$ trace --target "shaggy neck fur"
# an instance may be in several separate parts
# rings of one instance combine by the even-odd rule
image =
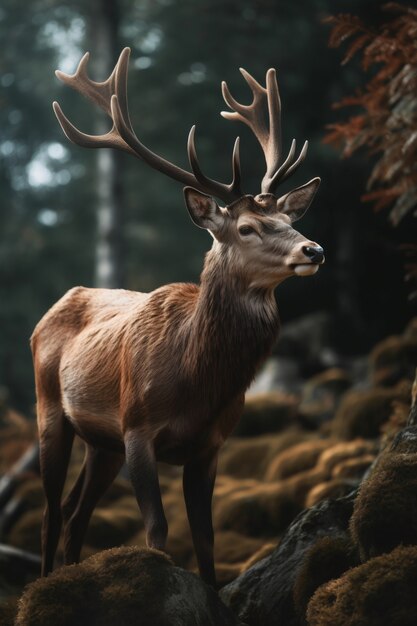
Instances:
[[[229,251],[220,245],[208,253],[202,275],[199,295],[190,325],[189,348],[186,352],[186,363],[193,373],[196,381],[210,405],[224,406],[227,402],[246,390],[263,360],[269,355],[279,329],[279,318],[273,290],[249,289],[244,277],[233,271]]]

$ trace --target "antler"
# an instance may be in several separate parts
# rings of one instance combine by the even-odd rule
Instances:
[[[101,135],[91,135],[81,132],[67,119],[58,103],[54,102],[53,107],[61,127],[69,140],[81,146],[90,148],[111,147],[125,151],[148,163],[153,168],[182,183],[219,198],[229,204],[243,195],[240,187],[241,181],[241,172],[239,152],[239,137],[235,142],[232,159],[233,178],[229,185],[204,176],[198,162],[195,145],[195,125],[191,128],[188,139],[187,150],[192,173],[179,167],[148,149],[135,134],[130,121],[127,99],[127,77],[130,49],[126,47],[122,52],[114,69],[109,78],[103,82],[95,82],[88,77],[87,68],[89,52],[83,56],[75,73],[72,76],[56,70],[57,77],[96,104],[113,120],[113,126],[108,133]]]
[[[249,105],[243,105],[236,101],[231,94],[226,83],[222,82],[222,91],[225,102],[233,111],[224,111],[220,113],[226,119],[242,121],[251,129],[261,146],[264,153],[267,169],[261,185],[262,193],[273,193],[277,185],[291,175],[299,166],[305,158],[308,146],[308,142],[306,140],[298,157],[294,162],[296,142],[293,138],[287,158],[282,159],[281,116],[281,105],[275,69],[269,69],[266,76],[266,88],[261,85],[244,69],[240,68],[241,73],[251,89],[253,94],[253,102]],[[265,104],[268,108],[269,118],[267,126],[265,118]]]

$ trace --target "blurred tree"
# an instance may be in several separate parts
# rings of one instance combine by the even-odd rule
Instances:
[[[95,274],[95,284],[99,287],[109,288],[122,287],[124,280],[124,259],[125,247],[123,239],[123,191],[120,154],[116,150],[102,149],[96,152],[96,177],[95,181],[97,190],[97,228]],[[95,0],[90,4],[91,14],[88,20],[88,26],[89,38],[92,43],[92,51],[93,71],[99,80],[106,80],[110,75],[120,51],[119,35],[120,21],[120,12],[118,0]],[[105,134],[108,129],[108,122],[105,115],[100,111],[96,111],[96,134]]]

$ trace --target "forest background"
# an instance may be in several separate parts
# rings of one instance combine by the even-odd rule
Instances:
[[[197,123],[197,148],[205,173],[221,180],[230,179],[230,158],[234,137],[240,134],[245,190],[257,194],[264,167],[262,153],[248,130],[222,119],[218,113],[225,108],[219,87],[224,79],[237,99],[249,103],[250,94],[237,68],[243,66],[262,83],[267,69],[276,66],[282,99],[284,148],[288,150],[291,139],[309,140],[309,153],[300,170],[279,190],[284,192],[318,175],[323,182],[311,210],[299,225],[301,232],[325,247],[326,265],[312,279],[291,279],[277,290],[282,323],[325,310],[331,317],[331,343],[337,352],[348,355],[363,353],[381,338],[401,330],[413,312],[404,278],[404,255],[401,246],[415,240],[415,220],[410,211],[395,228],[388,222],[388,208],[376,213],[360,200],[376,158],[361,150],[347,159],[340,159],[340,151],[324,143],[328,125],[346,117],[346,112],[331,107],[367,81],[358,59],[342,66],[343,52],[328,48],[330,26],[322,21],[333,13],[353,13],[375,27],[387,19],[380,2],[369,0],[283,0],[105,0],[58,2],[51,0],[4,0],[0,9],[0,34],[2,42],[0,73],[0,396],[18,409],[30,412],[35,401],[29,344],[31,331],[46,309],[74,285],[122,287],[146,291],[170,281],[197,281],[211,239],[192,225],[183,203],[181,187],[128,155],[85,150],[67,142],[52,111],[51,101],[58,100],[67,116],[84,132],[99,132],[104,123],[97,110],[55,78],[54,69],[72,73],[85,50],[92,51],[90,75],[97,80],[105,80],[124,45],[132,49],[129,83],[129,109],[136,133],[149,148],[186,168],[186,138],[191,125]]]

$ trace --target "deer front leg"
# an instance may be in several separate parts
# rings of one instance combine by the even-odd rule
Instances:
[[[168,527],[163,508],[158,477],[156,460],[152,442],[145,441],[141,438],[141,434],[134,430],[129,430],[125,436],[126,461],[138,504],[143,517],[146,534],[147,546],[164,551],[167,537]]]
[[[211,505],[214,485],[216,475],[218,450],[189,462],[184,466],[183,485],[186,508],[201,578],[208,584],[215,588],[216,584],[213,553],[214,539]]]

